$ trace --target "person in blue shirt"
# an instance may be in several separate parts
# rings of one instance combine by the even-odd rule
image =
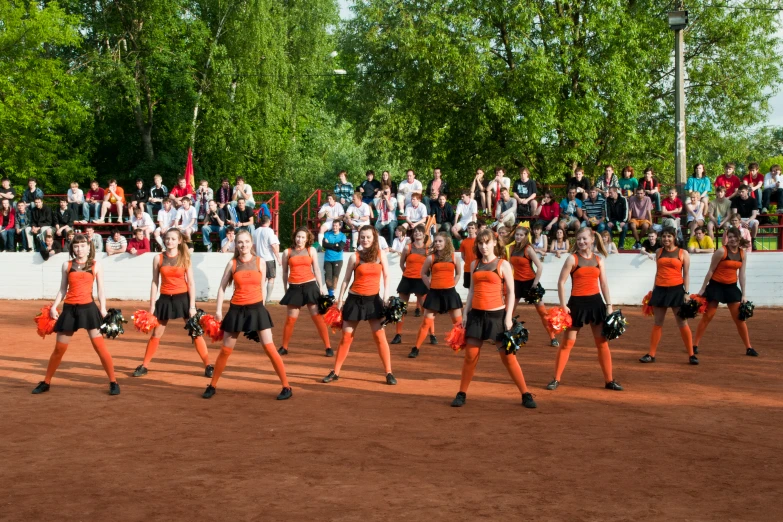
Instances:
[[[334,289],[339,279],[343,263],[343,251],[347,240],[346,236],[341,230],[342,224],[342,220],[334,220],[332,224],[332,230],[325,232],[322,246],[325,252],[324,257],[324,281],[327,287],[329,296],[334,296]]]
[[[36,198],[44,199],[44,193],[41,189],[37,187],[37,180],[34,178],[28,178],[28,188],[23,193],[22,197],[22,201],[26,203],[28,209],[32,207]]]
[[[271,219],[272,218],[271,213],[271,212],[267,203],[261,203],[259,210],[257,211],[258,213],[259,221],[262,217],[266,216],[270,218]]]
[[[579,229],[581,225],[581,220],[583,216],[583,202],[576,198],[577,189],[573,186],[568,189],[566,198],[560,202],[560,218],[559,227],[567,234],[568,229],[575,231]]]
[[[699,163],[694,166],[693,175],[686,181],[685,189],[686,195],[693,191],[698,192],[701,196],[701,200],[705,205],[709,205],[709,195],[712,189],[710,179],[706,176],[704,164]]]

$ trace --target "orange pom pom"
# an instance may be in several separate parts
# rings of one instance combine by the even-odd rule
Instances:
[[[336,331],[342,329],[343,322],[342,313],[337,307],[337,305],[332,305],[326,312],[324,315],[324,322],[332,329],[332,333],[336,333]]]
[[[695,301],[699,303],[698,314],[703,314],[707,311],[708,303],[706,298],[697,294],[690,294],[690,299]]]
[[[654,315],[653,307],[649,305],[652,295],[652,291],[649,291],[647,295],[643,298],[642,303],[642,307],[643,315],[650,316]]]
[[[140,309],[135,311],[131,317],[136,330],[146,334],[151,331],[159,325],[157,318],[146,310]]]
[[[460,324],[455,324],[453,328],[447,333],[446,337],[446,341],[451,348],[456,352],[461,350],[466,346],[465,329],[460,322]]]
[[[552,307],[546,313],[545,317],[550,331],[554,333],[559,333],[566,330],[572,326],[572,319],[570,314],[566,313],[564,309],[560,307]]]
[[[204,331],[205,335],[209,336],[212,342],[218,342],[222,340],[224,336],[224,332],[221,328],[221,323],[217,321],[213,315],[206,314],[201,317],[200,324]]]
[[[33,319],[36,324],[36,333],[43,338],[48,335],[54,332],[54,327],[57,321],[50,318],[51,305],[43,306],[37,316]]]

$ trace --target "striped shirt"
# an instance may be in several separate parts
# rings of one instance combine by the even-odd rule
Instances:
[[[605,199],[602,195],[598,195],[594,202],[589,197],[583,200],[583,204],[584,210],[588,218],[594,218],[599,219],[605,217],[606,209]]]

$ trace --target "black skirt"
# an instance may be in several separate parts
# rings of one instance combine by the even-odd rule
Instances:
[[[471,280],[471,274],[470,272],[466,270],[463,274],[463,286],[464,288],[468,289],[470,288]]]
[[[54,332],[61,333],[74,332],[80,329],[90,330],[93,329],[99,329],[102,322],[102,317],[98,308],[94,302],[76,305],[67,303],[63,304],[63,309],[56,322],[54,328]]]
[[[397,293],[409,295],[414,294],[418,296],[422,296],[427,295],[428,289],[421,278],[409,278],[403,276],[397,288]]]
[[[534,278],[529,280],[523,281],[514,280],[514,297],[516,302],[522,299],[525,299],[533,286]]]
[[[447,313],[451,310],[463,308],[463,304],[459,295],[453,287],[448,289],[430,289],[424,301],[423,306],[424,309],[434,311],[440,314]]]
[[[307,305],[313,304],[317,305],[319,297],[321,296],[319,287],[315,281],[312,281],[300,284],[290,284],[284,296],[280,301],[280,305],[284,305],[300,307]]]
[[[349,294],[342,308],[343,321],[359,321],[382,318],[384,313],[384,305],[378,293],[371,296],[363,296],[355,294]]]
[[[478,339],[483,341],[488,340],[495,342],[502,340],[502,336],[505,330],[504,320],[505,314],[505,309],[490,311],[471,309],[468,314],[465,334],[465,338],[471,338]]]
[[[186,292],[172,295],[161,294],[155,304],[155,317],[159,320],[168,320],[180,318],[188,319],[190,317],[189,310],[189,294]]]
[[[661,307],[665,308],[674,307],[679,307],[683,305],[686,293],[684,287],[681,285],[665,287],[656,285],[653,290],[649,305],[655,307]]]
[[[567,306],[570,310],[570,314],[572,318],[572,326],[576,328],[581,328],[587,324],[602,325],[607,315],[606,310],[606,306],[600,293],[589,296],[570,296]]]
[[[257,303],[248,305],[237,305],[232,303],[221,324],[221,329],[225,332],[249,332],[260,331],[272,328],[273,324],[270,316],[262,301]]]
[[[740,302],[742,298],[742,292],[736,283],[730,284],[720,283],[711,279],[705,289],[704,296],[708,301],[715,301],[726,304]]]

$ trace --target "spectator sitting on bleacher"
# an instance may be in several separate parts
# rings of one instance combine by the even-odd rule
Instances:
[[[282,265],[282,261],[279,250],[280,244],[279,239],[270,225],[271,219],[267,216],[260,217],[260,225],[253,235],[253,240],[257,256],[261,258],[265,261],[266,269],[266,291],[264,295],[264,302],[266,302],[272,294],[276,278],[276,263]]]
[[[377,218],[375,223],[375,227],[380,237],[384,237],[388,233],[389,238],[393,237],[394,232],[397,227],[397,200],[392,194],[391,189],[388,185],[384,185],[373,202],[374,206],[378,213]]]
[[[16,240],[24,251],[29,252],[31,251],[33,243],[31,234],[29,233],[30,221],[30,217],[26,203],[20,200],[17,204],[17,209],[14,218],[14,224]]]
[[[163,208],[157,213],[158,221],[158,226],[154,232],[154,238],[160,247],[162,252],[165,248],[162,238],[169,229],[176,225],[178,216],[178,212],[174,207],[174,202],[169,198],[163,200]]]
[[[699,198],[704,204],[705,213],[709,200],[709,194],[711,191],[711,181],[705,174],[705,169],[703,164],[699,163],[694,166],[693,174],[687,181],[685,187],[685,193],[689,194],[694,191],[699,192]]]
[[[759,166],[757,162],[753,162],[748,165],[748,173],[743,178],[743,183],[748,186],[749,193],[755,201],[758,210],[761,211],[762,207],[762,190],[764,182],[764,176],[759,173]]]
[[[486,191],[486,198],[488,207],[492,210],[493,216],[502,196],[501,193],[503,188],[510,190],[511,186],[511,179],[505,176],[504,168],[496,167],[494,171],[496,176],[488,183]]]
[[[428,213],[425,205],[421,204],[421,193],[413,193],[410,200],[412,202],[406,207],[405,212],[406,221],[401,224],[406,228],[406,231],[411,230],[419,225],[424,226],[428,217]]]
[[[729,226],[729,218],[731,214],[731,200],[725,197],[726,190],[725,186],[715,186],[716,197],[708,203],[706,220],[708,235],[715,241],[715,231],[728,228]]]
[[[134,228],[133,236],[127,243],[127,251],[132,255],[138,255],[150,252],[150,242],[148,237],[146,237],[143,228]]]
[[[226,205],[230,205],[232,198],[232,189],[229,181],[226,177],[221,180],[221,185],[214,199],[216,200],[219,209],[223,209]]]
[[[237,207],[241,198],[244,198],[246,206],[250,209],[254,209],[256,204],[254,198],[252,188],[249,184],[247,184],[242,176],[236,177],[236,185],[234,188],[232,196],[232,206]]]
[[[543,232],[543,227],[540,222],[536,222],[531,229],[531,238],[530,243],[534,250],[539,256],[542,261],[548,251],[548,238]]]
[[[108,187],[104,192],[104,198],[101,207],[101,211],[100,218],[94,221],[97,223],[104,223],[107,212],[110,213],[115,213],[118,217],[118,223],[123,223],[123,211],[126,201],[123,189],[117,185],[117,182],[114,178],[109,181]]]
[[[577,198],[577,187],[569,187],[565,199],[561,200],[560,205],[560,215],[559,228],[563,230],[567,234],[568,230],[577,231],[580,227],[583,214],[583,201]]]
[[[106,240],[105,253],[110,256],[125,253],[127,248],[127,241],[125,237],[123,237],[118,229],[114,228],[111,233],[111,234]]]
[[[446,194],[440,193],[437,199],[437,204],[433,209],[433,214],[435,217],[435,228],[434,233],[443,232],[449,232],[455,220],[455,215],[453,207],[447,200]],[[427,233],[433,233],[432,230]]]
[[[201,229],[202,237],[202,241],[208,252],[212,252],[212,241],[210,237],[211,233],[218,233],[219,241],[223,240],[225,236],[227,217],[227,209],[218,207],[216,200],[210,200],[208,204],[208,209],[204,223]]]
[[[715,245],[712,239],[707,235],[704,226],[696,227],[688,243],[688,251],[691,253],[713,253],[715,250]]]
[[[35,196],[34,205],[30,212],[30,225],[28,228],[28,239],[29,243],[36,244],[33,240],[33,235],[38,236],[38,240],[41,241],[46,231],[51,230],[54,224],[54,219],[52,211],[49,207],[44,205],[41,197]]]
[[[208,180],[201,179],[195,194],[195,199],[194,208],[195,208],[198,220],[203,220],[206,216],[210,201],[214,199],[213,189],[208,186]]]
[[[536,200],[537,194],[537,189],[536,182],[530,178],[530,173],[527,167],[523,167],[519,169],[520,178],[514,182],[513,192],[517,205],[517,217],[524,218],[535,216],[537,210],[538,204]]]
[[[496,204],[494,216],[496,220],[492,227],[497,229],[501,225],[505,226],[509,228],[514,228],[517,216],[517,201],[511,197],[508,188],[504,187],[500,189],[501,199]]]
[[[169,192],[169,198],[172,202],[174,207],[178,209],[182,206],[182,201],[185,197],[192,198],[194,194],[192,187],[188,184],[186,179],[184,176],[180,176],[177,181],[177,185]]]
[[[561,228],[558,228],[555,233],[555,237],[551,243],[550,247],[550,251],[555,254],[556,257],[559,258],[570,250],[570,242],[566,236],[565,230]]]
[[[147,203],[150,208],[150,215],[154,217],[158,215],[156,214],[162,209],[164,201],[169,199],[169,195],[168,188],[162,184],[162,177],[158,174],[154,174],[154,184],[150,189]]]
[[[366,179],[359,185],[358,190],[362,196],[362,201],[365,203],[370,204],[376,196],[376,194],[381,188],[381,183],[375,179],[375,174],[373,170],[368,170],[366,173]]]
[[[133,215],[136,208],[139,208],[143,211],[147,211],[146,207],[150,197],[148,191],[144,187],[144,182],[140,177],[135,180],[136,188],[132,196],[130,204],[129,214]]]
[[[61,241],[54,241],[54,235],[51,229],[50,229],[45,232],[42,239],[37,236],[35,240],[38,245],[37,249],[45,262],[51,257],[63,251],[62,250]]]
[[[474,222],[477,218],[478,210],[477,202],[471,196],[471,189],[462,190],[461,197],[454,216],[453,225],[451,228],[451,234],[455,239],[460,240],[462,232],[467,230],[467,227],[470,222]]]
[[[53,213],[54,229],[54,234],[57,239],[60,240],[64,238],[68,231],[73,230],[74,220],[67,203],[66,199],[59,199],[59,209]]]
[[[536,223],[541,225],[543,230],[551,237],[552,231],[559,219],[560,209],[559,203],[555,200],[553,192],[550,190],[546,190],[543,195],[541,205],[539,205],[536,211]]]
[[[420,202],[423,189],[421,182],[415,178],[415,173],[412,169],[406,170],[406,179],[399,184],[397,194],[398,205],[397,207],[399,211],[405,211],[411,204],[413,194],[418,194]]]
[[[66,239],[63,245],[63,251],[68,252],[70,251],[70,247],[73,242],[75,235],[75,229],[74,231],[73,229],[68,231],[66,235]]]
[[[74,220],[74,224],[82,224],[90,222],[90,207],[85,199],[84,192],[79,187],[78,182],[72,181],[66,195],[68,207]],[[78,219],[81,214],[82,219]]]
[[[631,198],[627,200],[629,209],[629,221],[630,229],[634,238],[634,249],[640,249],[642,245],[639,233],[641,228],[641,235],[647,235],[648,231],[652,225],[652,212],[653,204],[651,200],[647,195],[643,185],[638,185],[635,197]]]
[[[318,212],[318,218],[322,221],[318,233],[318,244],[320,245],[323,241],[324,233],[332,228],[333,223],[336,219],[342,227],[342,218],[345,214],[345,211],[343,207],[336,199],[335,195],[329,192],[326,196],[327,202],[322,205]]]
[[[102,239],[100,235],[95,233],[93,225],[89,224],[85,227],[85,234],[92,244],[95,252],[103,252],[103,243]]]
[[[618,250],[612,239],[611,235],[609,231],[605,229],[601,233],[601,234],[607,254],[617,254]],[[601,253],[597,249],[595,244],[594,247],[594,253]]]
[[[14,190],[10,185],[10,179],[4,176],[0,182],[0,201],[4,200],[8,200],[12,210],[14,206],[13,203],[16,197],[16,194]]]
[[[742,182],[735,174],[735,163],[726,163],[724,169],[724,173],[716,178],[714,185],[716,188],[722,186],[726,188],[726,192],[725,196],[729,199],[735,199],[739,195],[738,190]]]
[[[37,187],[37,180],[34,178],[28,178],[28,188],[23,192],[22,199],[29,207],[33,206],[36,197],[43,199],[44,195],[43,190]]]
[[[661,225],[665,228],[669,227],[673,228],[677,231],[678,239],[682,238],[680,229],[682,212],[684,207],[682,200],[678,196],[677,189],[673,187],[668,190],[668,197],[662,202],[661,215],[662,216]]]
[[[662,244],[658,237],[657,232],[651,227],[648,232],[647,239],[642,242],[640,250],[640,254],[645,255],[651,260],[655,260],[656,253],[659,248],[662,248]]]
[[[197,231],[198,225],[196,210],[192,205],[189,197],[186,196],[181,199],[181,206],[177,211],[177,227],[183,235],[186,243],[190,246],[192,242],[191,235]]]
[[[438,198],[441,193],[448,197],[450,190],[447,182],[442,179],[442,172],[440,168],[435,168],[433,171],[433,178],[428,182],[425,193],[429,195],[430,201],[425,200],[424,202],[428,207],[429,209],[433,209],[438,203]]]
[[[591,184],[590,180],[585,176],[583,168],[579,167],[574,171],[574,175],[569,180],[567,184],[567,191],[573,188],[577,191],[575,197],[581,201],[587,197],[587,193]]]
[[[226,236],[221,242],[220,252],[224,253],[234,253],[235,249],[235,229],[232,225],[228,225],[225,232]]]
[[[765,175],[762,194],[762,213],[767,213],[773,198],[776,203],[777,210],[777,214],[783,214],[783,175],[781,175],[781,165],[775,164],[770,167],[770,172]]]
[[[391,253],[395,253],[401,255],[404,249],[410,242],[410,238],[407,236],[406,229],[404,226],[401,225],[396,227],[395,232],[395,236],[392,245],[391,249]]]
[[[345,235],[341,230],[342,222],[333,219],[331,229],[323,234],[322,247],[325,251],[324,258],[324,282],[328,291],[328,295],[333,296],[335,287],[340,277],[343,261],[343,252],[347,239]]]
[[[609,188],[614,187],[619,188],[619,182],[616,176],[612,165],[607,165],[604,170],[604,175],[598,179],[595,185],[600,195],[605,199],[608,195]]]
[[[336,199],[344,208],[351,204],[354,192],[354,187],[352,183],[347,180],[347,172],[343,170],[338,173],[338,181],[335,185],[333,193]]]
[[[397,183],[392,180],[389,170],[384,170],[379,181],[382,187],[387,184],[390,188],[392,197],[396,199],[397,193]]]
[[[619,194],[619,190],[615,187],[609,189],[609,196],[606,201],[606,229],[610,232],[610,238],[614,231],[619,231],[620,235],[619,237],[618,248],[625,251],[625,240],[628,229],[628,218],[629,216],[627,199]]]
[[[234,211],[236,217],[236,221],[232,223],[236,229],[246,228],[252,235],[255,229],[255,215],[252,209],[248,207],[245,198],[240,198],[236,201],[237,205]]]
[[[96,180],[91,180],[91,187],[87,194],[86,199],[90,212],[88,217],[88,221],[95,221],[100,217],[101,209],[105,194],[105,191],[99,187],[99,182]]]
[[[732,211],[739,215],[744,226],[750,229],[751,233],[751,241],[752,249],[755,250],[755,240],[760,222],[756,219],[758,215],[758,210],[756,206],[756,202],[749,195],[749,186],[742,184],[739,189],[739,197],[734,199],[731,204]]]
[[[595,185],[588,190],[588,196],[583,202],[583,210],[581,227],[589,227],[600,233],[606,228],[606,200],[599,189]],[[611,188],[618,189],[617,185]]]
[[[15,210],[11,206],[9,199],[0,199],[0,250],[7,252],[15,252]]]
[[[742,238],[747,242],[748,246],[744,249],[749,253],[754,249],[751,233],[743,222],[739,214],[733,212],[728,219],[729,226],[727,226],[724,230],[722,238],[722,244],[726,246],[728,231],[731,228],[735,228],[739,230]]]
[[[707,208],[707,204],[702,200],[700,192],[693,190],[690,195],[685,204],[686,214],[686,222],[689,228],[690,236],[692,237],[696,228],[701,227],[705,225],[705,217]]]
[[[651,167],[647,167],[644,171],[642,180],[640,181],[639,186],[643,189],[644,193],[652,202],[656,211],[661,211],[660,185],[657,179],[655,178],[653,169]]]
[[[156,227],[152,218],[148,213],[143,211],[141,207],[135,208],[131,217],[131,225],[132,229],[142,229],[145,238],[149,239],[154,232]]]
[[[483,170],[479,168],[476,172],[470,188],[470,193],[472,198],[477,204],[477,210],[487,213],[489,212],[489,208],[487,204],[487,190],[488,182],[486,182],[484,178],[485,174]]]
[[[372,210],[367,204],[363,202],[362,195],[359,191],[353,194],[353,201],[346,211],[345,217],[345,221],[349,226],[351,230],[352,248],[356,248],[358,241],[359,230],[362,226],[369,225],[372,215]]]
[[[635,177],[635,172],[632,166],[628,165],[622,169],[621,177],[618,180],[618,182],[620,193],[623,197],[633,197],[638,186],[638,181]]]

